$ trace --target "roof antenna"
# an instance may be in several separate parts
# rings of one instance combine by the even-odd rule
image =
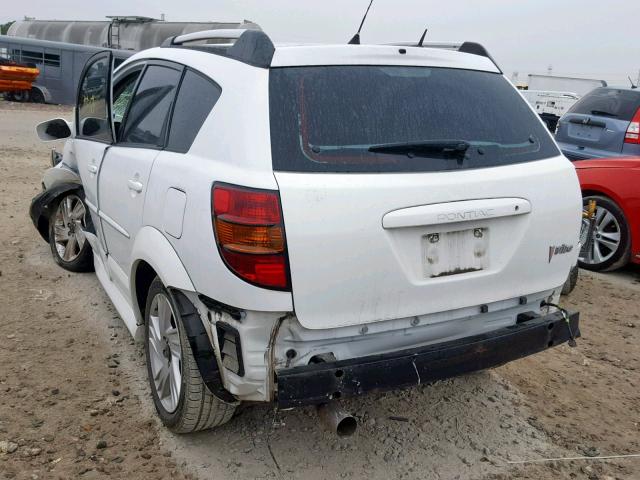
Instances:
[[[360,43],[360,33],[363,26],[373,2],[373,0],[371,0],[369,5],[367,8],[357,32],[351,39],[348,43],[350,45],[359,45]]]
[[[422,47],[426,36],[428,31],[428,28],[427,28],[422,35],[417,45],[418,47]]]
[[[633,89],[637,89],[638,87],[638,85],[634,83],[631,77],[629,76],[628,78],[631,84],[631,88]]]

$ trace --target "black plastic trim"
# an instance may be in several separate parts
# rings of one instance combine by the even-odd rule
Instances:
[[[275,46],[269,37],[263,32],[259,30],[245,30],[231,47],[220,47],[215,44],[195,45],[191,46],[182,44],[174,45],[175,37],[171,37],[167,39],[162,43],[161,47],[168,48],[186,48],[205,52],[236,60],[249,65],[260,68],[270,68],[275,50]]]
[[[326,363],[313,364],[276,371],[278,397],[277,401],[279,408],[286,408],[325,403],[333,399],[359,395],[369,392],[392,390],[430,383],[468,373],[498,366],[542,351],[570,340],[570,331],[561,312],[557,311],[503,329],[467,338],[391,353]],[[576,338],[580,336],[579,325],[579,313],[569,313],[571,330]]]
[[[79,191],[83,190],[82,185],[74,183],[64,183],[43,191],[33,198],[30,205],[29,212],[30,217],[34,225],[44,240],[49,242],[49,220],[51,213],[50,206],[62,195],[72,191]]]
[[[595,120],[593,120],[593,119],[589,117],[585,119],[581,118],[572,118],[567,122],[574,124],[589,126],[604,128],[606,128],[606,123],[601,121]]]
[[[244,377],[245,372],[243,360],[240,335],[237,329],[225,322],[218,322],[215,324],[218,337],[218,343],[222,357],[223,346],[225,341],[225,333],[228,333],[232,335],[234,339],[236,354],[236,359],[238,363],[238,371],[234,373],[241,377]]]
[[[467,53],[471,54],[485,57],[491,60],[501,74],[504,74],[502,70],[484,46],[478,43],[474,42],[465,42],[459,47],[458,51],[462,53]]]
[[[204,295],[200,294],[199,298],[208,309],[213,310],[220,313],[226,313],[232,318],[237,321],[241,321],[243,317],[243,310],[223,303],[216,300],[210,298]]]
[[[211,393],[223,402],[235,404],[237,400],[233,395],[224,388],[221,374],[214,348],[210,341],[199,314],[196,308],[183,293],[173,288],[172,293],[178,307],[182,322],[187,334],[190,347],[203,381]]]

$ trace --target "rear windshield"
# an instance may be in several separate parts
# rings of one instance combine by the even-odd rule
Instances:
[[[538,160],[560,155],[547,130],[519,94],[502,75],[485,72],[440,68],[391,66],[324,66],[320,67],[292,67],[272,69],[270,75],[270,110],[273,170],[311,172],[418,172],[490,167]]]
[[[572,107],[568,113],[602,116],[614,118],[630,122],[640,107],[640,92],[622,89],[602,88],[598,88],[587,94]]]

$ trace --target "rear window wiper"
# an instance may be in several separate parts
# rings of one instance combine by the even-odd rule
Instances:
[[[601,116],[618,117],[618,115],[610,112],[599,110],[591,110],[591,114],[594,115]]]
[[[373,145],[368,148],[368,151],[375,153],[380,153],[418,155],[426,153],[443,153],[458,156],[464,155],[471,145],[470,143],[463,140],[427,140],[429,141],[411,142],[393,143]]]

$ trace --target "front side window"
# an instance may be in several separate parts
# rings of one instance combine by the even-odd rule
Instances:
[[[181,75],[181,71],[168,67],[156,65],[151,65],[145,71],[134,96],[127,116],[124,120],[121,142],[158,147],[163,145],[170,111]]]
[[[90,65],[81,81],[77,106],[78,124],[78,135],[89,139],[111,143],[112,139],[108,109],[110,72],[109,63],[111,58],[109,54],[105,54],[95,60]]]
[[[392,66],[321,66],[277,68],[270,71],[270,111],[273,170],[319,172],[419,172],[491,167],[549,158],[560,154],[543,125],[519,94],[502,75],[486,72],[444,68]]]

